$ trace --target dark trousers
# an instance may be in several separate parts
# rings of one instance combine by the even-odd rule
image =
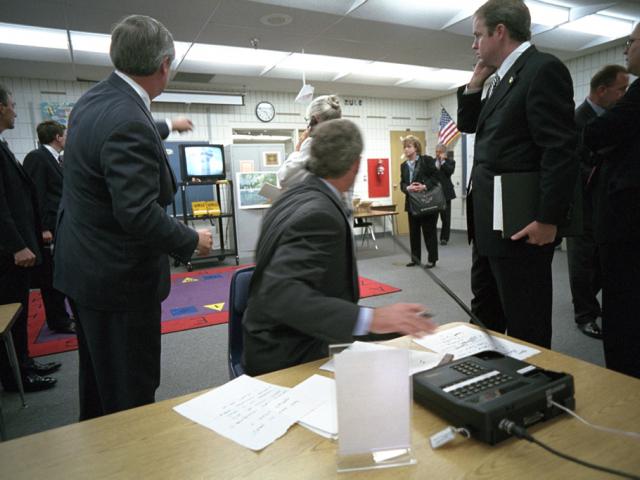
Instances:
[[[78,304],[70,298],[70,304],[75,317],[78,340],[79,368],[80,421],[151,403],[155,401],[155,392],[160,382],[160,353],[161,349],[160,330],[160,304],[154,305],[145,310],[120,312],[100,311]]]
[[[600,259],[603,277],[602,290],[602,317],[603,339],[606,367],[640,379],[640,245],[636,242],[614,242],[600,245]]]
[[[46,318],[46,323],[50,329],[54,329],[65,326],[70,322],[65,303],[65,296],[53,287],[53,257],[50,248],[43,248],[43,259],[42,263],[34,272],[34,277],[37,277],[38,285],[41,292]]]
[[[519,257],[491,257],[479,255],[474,242],[473,249],[473,259],[471,273],[471,285],[473,296],[471,305],[473,313],[490,329],[548,348],[551,346],[552,288],[551,263],[553,256],[553,250],[534,255]]]
[[[451,200],[447,200],[446,205],[446,209],[439,212],[440,219],[442,224],[440,234],[440,240],[449,242],[450,234],[451,212]]]
[[[438,214],[427,215],[420,217],[415,217],[408,212],[410,244],[412,261],[421,262],[421,238],[420,233],[422,232],[427,250],[429,263],[435,263],[438,259],[437,226]]]
[[[18,303],[22,304],[22,310],[12,328],[12,336],[19,364],[23,365],[28,361],[27,327],[29,296],[29,287],[31,268],[17,267],[14,262],[13,256],[0,256],[0,304]],[[4,344],[0,348],[0,381],[4,387],[16,385]]]

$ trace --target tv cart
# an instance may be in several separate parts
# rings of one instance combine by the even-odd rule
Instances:
[[[212,226],[217,225],[218,236],[213,238],[213,246],[218,248],[213,248],[207,256],[193,256],[186,264],[187,271],[191,272],[193,268],[193,263],[208,260],[215,258],[221,262],[227,257],[235,257],[236,265],[239,265],[238,246],[235,222],[235,210],[233,184],[231,180],[220,180],[213,182],[179,182],[183,222],[188,226],[196,221],[208,220]],[[220,214],[194,215],[190,204],[187,204],[187,197],[186,192],[189,187],[208,185],[215,187],[215,195],[213,199],[220,204]],[[232,243],[230,246],[229,229],[232,233]],[[176,259],[173,264],[177,266],[181,263]],[[227,240],[225,243],[225,227]],[[175,204],[174,206],[174,217],[175,215]]]

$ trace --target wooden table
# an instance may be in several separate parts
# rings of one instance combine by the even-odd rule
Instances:
[[[367,219],[374,218],[383,218],[383,233],[386,233],[386,218],[389,217],[391,221],[391,234],[394,235],[397,230],[397,224],[394,228],[394,222],[398,214],[395,210],[395,206],[393,206],[394,210],[375,210],[373,206],[372,209],[363,211],[354,211],[353,215],[354,223],[354,227],[360,227],[359,222],[361,219],[365,223]],[[378,248],[373,227],[371,224],[368,228],[376,249]],[[363,243],[367,230],[362,233],[363,237]]]
[[[615,478],[561,459],[528,442],[513,439],[491,446],[472,440],[458,439],[451,445],[433,451],[428,445],[426,437],[445,427],[446,423],[416,403],[413,409],[413,444],[418,463],[413,466],[344,474],[337,474],[335,460],[337,444],[296,425],[282,438],[259,453],[248,450],[173,412],[172,407],[198,394],[192,394],[104,417],[52,430],[0,444],[0,479],[26,479],[133,478],[202,479],[333,479],[589,479]],[[545,350],[527,361],[545,368],[570,372],[575,378],[577,412],[591,422],[625,430],[640,431],[640,381],[549,350]],[[530,432],[542,441],[563,452],[594,463],[640,474],[640,442],[631,438],[595,431],[566,415],[530,428]],[[259,377],[272,383],[291,387],[315,373],[322,360]],[[418,347],[406,338],[393,341],[404,346]]]

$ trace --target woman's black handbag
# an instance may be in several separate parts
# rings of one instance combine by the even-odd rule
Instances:
[[[435,214],[446,209],[446,200],[441,185],[438,184],[430,189],[416,192],[407,191],[409,206],[409,213],[414,216],[419,217],[431,214]]]

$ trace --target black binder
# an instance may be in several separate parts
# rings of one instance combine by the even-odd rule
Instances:
[[[537,214],[539,197],[539,181],[540,173],[536,172],[526,172],[508,173],[500,175],[502,190],[502,206],[503,222],[502,237],[507,239],[522,229],[536,218]],[[557,236],[561,237],[580,236],[583,232],[583,209],[582,186],[578,177],[574,192],[574,196],[565,222],[559,225]]]

